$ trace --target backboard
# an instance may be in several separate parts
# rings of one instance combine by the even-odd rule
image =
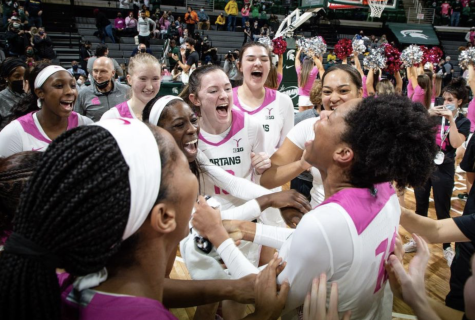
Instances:
[[[357,7],[366,8],[370,9],[369,8],[368,1],[366,0],[328,0],[329,4],[344,5],[349,5]],[[397,4],[398,0],[388,0],[388,2],[386,5],[385,10],[394,10],[398,8]]]

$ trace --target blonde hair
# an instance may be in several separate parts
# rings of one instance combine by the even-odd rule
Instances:
[[[310,91],[310,95],[309,97],[312,104],[318,108],[320,108],[322,104],[322,84],[321,80],[317,80],[319,79],[315,80]]]
[[[426,74],[422,74],[417,77],[417,82],[420,87],[425,90],[424,99],[424,106],[428,109],[429,109],[431,104],[432,90],[432,79]]]
[[[272,63],[271,65],[270,71],[269,73],[265,83],[264,86],[271,89],[277,90],[279,86],[278,84],[277,73],[277,69]]]
[[[308,57],[306,57],[303,62],[301,69],[301,73],[299,79],[298,78],[298,83],[299,87],[303,87],[306,85],[311,72],[312,71],[314,67],[314,63],[312,59]]]
[[[389,79],[384,79],[380,81],[379,81],[376,86],[376,95],[381,96],[379,95],[389,94],[393,94],[395,93],[395,89],[393,84],[392,83]]]
[[[126,73],[127,73],[127,82],[129,82],[129,77],[133,76],[135,70],[138,66],[145,65],[153,66],[155,64],[157,65],[159,70],[157,74],[160,78],[161,76],[161,66],[157,58],[150,54],[146,53],[139,53],[134,56],[135,57],[130,58]],[[128,94],[129,99],[131,99],[133,95],[133,91],[130,87]]]

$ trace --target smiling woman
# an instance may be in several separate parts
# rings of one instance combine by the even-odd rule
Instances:
[[[32,86],[32,91],[18,104],[13,109],[14,120],[3,129],[0,133],[0,156],[5,157],[21,151],[45,151],[49,144],[63,132],[81,125],[93,123],[90,119],[77,114],[73,111],[73,107],[78,95],[76,87],[76,80],[62,67],[45,64],[40,64],[34,69],[30,75],[29,82]]]

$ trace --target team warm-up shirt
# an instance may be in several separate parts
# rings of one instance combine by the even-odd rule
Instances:
[[[35,111],[19,118],[7,125],[0,133],[0,157],[6,157],[18,152],[27,151],[45,151],[52,141],[45,133],[38,120]],[[72,112],[68,119],[68,126],[67,131],[78,126],[90,124],[94,122],[88,118]]]
[[[126,101],[119,104],[107,111],[102,115],[101,120],[108,119],[127,118],[131,118],[136,119],[136,117],[132,109],[128,103],[127,101]]]
[[[291,312],[303,304],[307,293],[311,290],[312,280],[322,273],[326,273],[328,283],[337,282],[339,294],[338,308],[340,312],[351,310],[353,319],[390,319],[392,310],[392,296],[387,287],[387,275],[385,271],[385,264],[389,256],[394,250],[400,215],[400,206],[395,192],[390,183],[383,183],[374,186],[373,190],[365,188],[350,188],[339,191],[309,213],[305,214],[293,233],[288,229],[262,225],[258,225],[254,242],[276,248],[286,263],[286,267],[278,277],[279,284],[287,279],[291,286],[284,313]],[[227,239],[217,250],[234,278],[258,272],[238,251],[231,239]]]
[[[305,142],[309,140],[314,140],[315,136],[314,127],[315,122],[319,120],[319,117],[314,117],[302,121],[292,128],[286,137],[299,148],[305,151]],[[318,169],[312,167],[310,171],[313,177],[313,186],[310,193],[311,197],[311,206],[314,207],[321,203],[324,199],[324,190],[321,175]],[[326,152],[323,149],[322,152]]]
[[[230,128],[221,135],[213,135],[206,133],[202,128],[200,132],[198,147],[208,158],[210,162],[222,168],[232,175],[252,181],[254,180],[253,171],[251,164],[251,152],[264,152],[264,133],[261,126],[247,115],[236,110],[232,110],[232,123]],[[205,194],[214,196],[220,203],[224,210],[243,204],[243,200],[233,197],[229,192],[214,185],[213,181],[208,179],[205,183],[204,188]]]
[[[265,97],[262,105],[255,109],[245,105],[239,100],[238,91],[238,87],[233,88],[234,107],[241,111],[250,115],[253,119],[261,124],[265,133],[265,149],[268,155],[270,156],[281,146],[287,135],[294,125],[294,113],[293,104],[290,97],[275,90],[267,88],[265,88]]]

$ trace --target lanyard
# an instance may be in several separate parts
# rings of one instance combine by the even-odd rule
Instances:
[[[448,135],[450,131],[450,126],[446,132],[444,132],[445,130],[445,119],[446,118],[442,117],[441,130],[440,134],[441,140],[440,149],[441,149],[444,143],[444,142]]]

